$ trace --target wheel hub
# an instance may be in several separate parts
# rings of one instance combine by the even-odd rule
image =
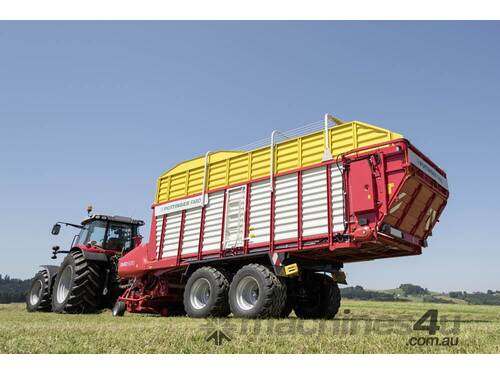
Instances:
[[[209,281],[205,278],[200,278],[195,281],[192,286],[190,292],[190,302],[192,306],[196,309],[200,309],[204,308],[208,304],[211,294],[211,287]]]
[[[239,308],[246,311],[250,310],[255,307],[259,298],[259,286],[257,281],[254,277],[250,276],[246,276],[241,279],[237,286],[236,291],[236,302]]]
[[[33,286],[30,293],[30,301],[31,305],[36,305],[39,301],[40,300],[43,289],[43,285],[41,280],[37,280],[37,281]]]
[[[58,303],[63,303],[66,299],[69,294],[70,290],[71,283],[73,278],[73,269],[70,265],[63,270],[57,286],[57,291],[56,296]]]

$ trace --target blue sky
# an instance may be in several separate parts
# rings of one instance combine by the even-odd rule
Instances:
[[[498,237],[499,188],[500,48],[500,22],[72,22],[0,22],[0,236],[3,240],[0,273],[23,278],[32,276],[38,264],[48,264],[52,244],[68,245],[73,234],[69,228],[59,238],[50,236],[50,227],[56,220],[79,221],[90,202],[100,212],[130,215],[144,219],[149,224],[156,177],[178,162],[214,150],[240,146],[268,136],[273,129],[286,130],[321,119],[326,111],[348,120],[363,120],[403,134],[448,173],[451,199],[422,256],[346,265],[349,282],[373,288],[391,288],[402,282],[417,283],[434,290],[463,290],[500,289],[500,248]]]

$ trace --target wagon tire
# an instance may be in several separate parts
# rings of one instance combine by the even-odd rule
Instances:
[[[336,282],[328,275],[323,274],[311,273],[298,287],[303,290],[297,294],[294,305],[294,311],[298,318],[305,319],[333,319],[337,313],[340,307],[341,297],[340,290]]]
[[[66,256],[61,265],[53,286],[52,301],[52,308],[54,312],[61,313],[92,313],[98,311],[102,303],[102,295],[105,271],[102,266],[98,263],[87,260],[81,250],[76,251],[72,251]]]
[[[293,310],[294,305],[292,300],[290,296],[287,296],[286,299],[285,303],[280,313],[279,318],[283,319],[288,318],[291,313]]]
[[[226,317],[230,312],[228,302],[229,281],[226,276],[225,272],[212,267],[202,267],[195,271],[189,278],[186,284],[183,297],[184,308],[187,315],[194,318],[217,317]]]
[[[229,294],[229,302],[231,310],[235,317],[246,318],[279,318],[286,300],[286,288],[283,282],[270,270],[266,267],[260,264],[249,264],[241,268],[235,275],[231,283]]]
[[[48,272],[45,269],[38,272],[34,277],[32,281],[31,286],[26,297],[26,308],[28,312],[34,312],[38,311],[43,312],[49,312],[52,310],[51,303],[51,282],[50,277]]]

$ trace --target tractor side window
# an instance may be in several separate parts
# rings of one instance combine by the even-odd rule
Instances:
[[[77,245],[78,244],[82,244],[82,245],[87,243],[87,239],[89,232],[89,230],[87,224],[84,228],[83,227],[78,235]]]
[[[95,221],[90,224],[88,229],[89,233],[87,237],[86,243],[89,243],[96,246],[103,247],[104,247],[104,241],[106,230],[106,222],[96,221]]]
[[[110,223],[106,245],[107,249],[119,251],[124,251],[126,252],[132,249],[133,244],[132,241],[132,230],[131,226],[127,224],[117,223]]]

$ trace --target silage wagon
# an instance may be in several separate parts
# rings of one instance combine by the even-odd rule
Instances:
[[[159,177],[148,240],[119,259],[118,272],[122,280],[127,280],[128,287],[113,309],[113,315],[122,315],[125,311],[159,313],[165,315],[187,314],[192,317],[223,316],[230,315],[252,318],[288,316],[293,309],[299,318],[334,318],[340,304],[340,292],[337,284],[346,282],[342,269],[345,263],[420,254],[443,210],[449,197],[446,173],[401,135],[363,122],[344,122],[325,114],[324,129],[289,138],[274,131],[267,145],[248,151],[217,151],[180,163]]]

